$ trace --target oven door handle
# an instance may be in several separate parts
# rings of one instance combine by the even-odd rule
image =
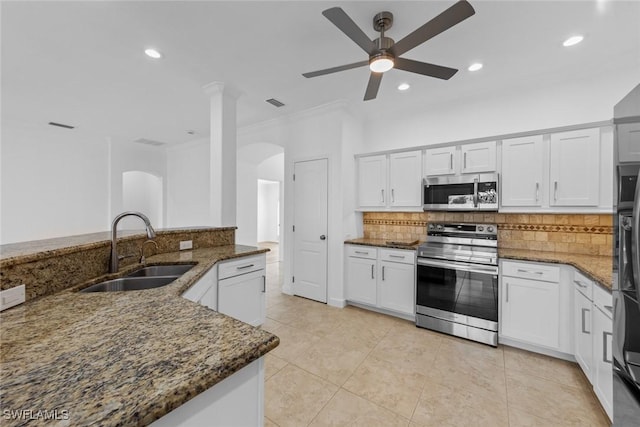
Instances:
[[[423,266],[446,268],[454,270],[458,270],[482,274],[498,275],[498,266],[490,266],[470,265],[462,263],[444,261],[427,259],[418,259],[416,264]]]

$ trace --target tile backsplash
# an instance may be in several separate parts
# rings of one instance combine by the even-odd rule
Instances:
[[[429,222],[463,222],[494,223],[498,224],[499,234],[499,247],[505,248],[537,250],[597,255],[612,255],[613,218],[612,214],[520,214],[467,212],[463,213],[437,212],[418,212],[414,213],[388,212],[364,212],[363,217],[364,238],[412,241],[417,240],[424,241],[426,237],[426,227]]]

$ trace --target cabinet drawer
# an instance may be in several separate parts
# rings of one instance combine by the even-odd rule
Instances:
[[[380,249],[380,260],[400,263],[411,264],[415,264],[415,251],[404,250],[384,249]]]
[[[593,290],[594,286],[592,281],[575,269],[573,271],[573,280],[575,288],[586,297],[591,301],[593,301]]]
[[[502,274],[507,276],[551,282],[559,282],[560,276],[560,267],[536,263],[531,263],[508,261],[503,261],[502,266]]]
[[[593,300],[594,304],[602,310],[607,316],[611,318],[613,317],[612,306],[612,294],[598,285],[593,285]]]
[[[355,245],[351,245],[347,247],[347,256],[354,257],[373,259],[377,259],[377,249],[372,247],[366,246]]]
[[[265,268],[266,264],[266,257],[264,254],[244,257],[222,262],[219,265],[218,276],[219,280],[259,270]]]

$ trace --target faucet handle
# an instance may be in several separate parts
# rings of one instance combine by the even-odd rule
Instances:
[[[146,259],[144,255],[144,250],[145,244],[150,243],[152,243],[155,247],[157,252],[158,248],[157,242],[153,241],[155,240],[147,239],[149,240],[144,241],[140,249],[140,263],[144,265],[146,263]]]

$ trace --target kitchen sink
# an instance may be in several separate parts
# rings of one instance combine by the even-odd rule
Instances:
[[[174,276],[139,277],[127,277],[105,281],[88,287],[79,292],[106,292],[127,291],[142,290],[156,288],[164,286],[176,280],[179,276],[174,275]]]
[[[141,269],[135,271],[131,273],[126,276],[127,278],[140,277],[172,276],[180,276],[190,270],[195,264],[176,264],[174,265],[162,265],[145,267]]]

